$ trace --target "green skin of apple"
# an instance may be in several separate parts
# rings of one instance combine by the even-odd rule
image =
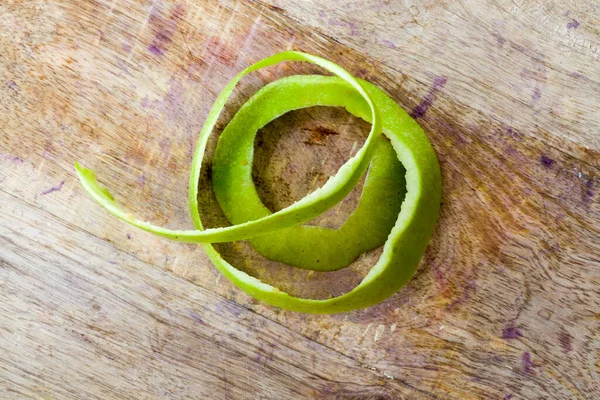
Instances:
[[[319,271],[330,271],[346,267],[360,255],[382,245],[385,241],[397,218],[406,189],[405,180],[405,171],[390,143],[382,137],[371,161],[359,203],[343,225],[338,229],[301,225],[248,239],[253,248],[268,259],[301,268]],[[369,107],[361,96],[341,79],[333,77],[307,75],[284,78],[264,87],[242,106],[220,135],[212,163],[212,185],[214,193],[227,219],[234,225],[262,218],[273,213],[260,201],[252,177],[252,164],[254,156],[254,141],[257,131],[288,108],[302,108],[318,99],[320,105],[337,106],[339,97],[333,93],[342,93],[351,98],[350,103],[361,104],[368,115]],[[304,89],[301,97],[296,89],[299,85]],[[281,107],[269,107],[270,103],[277,103]]]
[[[437,157],[421,127],[383,91],[370,83],[357,79],[336,64],[322,58],[305,53],[289,51],[280,53],[257,62],[238,74],[224,89],[215,102],[203,127],[192,163],[189,193],[190,210],[195,230],[169,230],[138,219],[118,207],[107,190],[98,185],[95,174],[90,170],[75,164],[81,183],[90,195],[114,215],[139,228],[173,240],[200,243],[213,263],[228,279],[253,297],[280,308],[309,313],[337,313],[366,307],[377,303],[392,295],[410,279],[423,255],[438,216],[441,197],[441,177]],[[372,129],[363,147],[349,160],[323,186],[292,205],[279,211],[229,227],[203,230],[197,203],[198,180],[207,140],[227,99],[240,79],[253,71],[283,61],[306,61],[318,64],[338,77],[298,76],[285,78],[268,85],[271,89],[285,86],[289,102],[265,101],[253,118],[257,120],[266,120],[261,124],[247,124],[248,131],[254,132],[271,120],[293,109],[322,105],[343,106],[351,113],[371,123]],[[364,173],[380,145],[382,127],[406,172],[406,195],[397,219],[385,243],[382,255],[359,285],[346,294],[325,300],[304,299],[292,296],[237,269],[224,260],[210,243],[245,239],[296,226],[317,216],[342,200],[352,189]],[[244,181],[245,176],[233,176],[237,182]],[[318,86],[318,91],[310,90],[313,84]],[[214,186],[222,185],[219,180]]]

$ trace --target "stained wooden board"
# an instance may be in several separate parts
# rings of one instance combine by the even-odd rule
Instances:
[[[2,398],[230,398],[587,399],[600,396],[600,222],[599,189],[600,9],[593,1],[464,1],[460,2],[328,1],[89,1],[3,1],[0,7],[0,332],[0,393]],[[414,280],[385,303],[365,310],[330,316],[314,316],[281,311],[254,301],[222,278],[197,246],[169,242],[130,228],[94,204],[78,185],[71,165],[76,159],[95,169],[120,201],[138,215],[169,227],[190,227],[186,203],[188,168],[197,134],[212,102],[225,83],[247,64],[283,49],[299,49],[330,58],[356,75],[378,84],[421,122],[440,158],[444,183],[443,207],[435,234]],[[253,174],[265,203],[276,210],[315,189],[360,146],[369,127],[341,110],[316,108],[289,114],[260,131]],[[375,250],[341,272],[309,274],[262,260],[243,243],[221,245],[227,258],[262,279],[298,294],[325,297],[356,285],[378,254]],[[320,71],[302,64],[283,64],[247,77],[230,101],[209,148],[234,112],[256,89],[280,76]],[[330,226],[339,225],[356,203],[358,188],[346,201],[315,221]],[[213,225],[225,222],[209,190],[202,190],[201,205]],[[200,184],[206,187],[210,170],[208,161]]]

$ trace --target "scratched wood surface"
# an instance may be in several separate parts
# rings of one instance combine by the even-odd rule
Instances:
[[[64,0],[10,1],[0,2],[0,398],[291,399],[295,398],[414,399],[588,399],[600,398],[600,133],[600,7],[593,1],[423,1],[218,1]],[[221,278],[197,246],[169,242],[133,229],[111,217],[82,192],[71,165],[76,159],[95,169],[121,202],[144,218],[172,227],[190,227],[186,203],[188,167],[198,131],[217,93],[234,74],[251,62],[284,49],[298,49],[325,56],[385,89],[423,125],[439,155],[445,185],[440,221],[416,277],[398,293],[377,307],[340,315],[314,316],[281,311],[254,301]],[[260,131],[253,174],[264,202],[274,209],[281,208],[322,184],[361,144],[369,126],[338,109],[315,108],[288,114]],[[308,274],[263,260],[243,243],[220,245],[227,258],[246,271],[301,296],[325,297],[343,292],[358,282],[378,255],[377,249],[341,272]],[[285,64],[248,76],[232,97],[210,145],[240,104],[260,86],[282,75],[319,71],[303,64]],[[356,203],[358,191],[315,222],[337,227]],[[201,207],[213,225],[225,223],[209,189],[201,191]],[[206,187],[210,170],[208,161],[200,184]]]

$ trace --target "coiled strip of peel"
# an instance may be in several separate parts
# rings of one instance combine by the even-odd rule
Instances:
[[[437,158],[426,136],[418,124],[383,91],[370,83],[356,78],[339,66],[325,59],[305,53],[288,51],[268,57],[248,67],[231,80],[217,98],[203,126],[192,162],[189,191],[189,202],[194,230],[174,230],[166,229],[138,219],[118,207],[110,193],[98,184],[95,174],[90,170],[75,164],[82,185],[94,199],[116,216],[137,227],[166,238],[183,242],[200,243],[215,266],[233,283],[252,296],[271,305],[294,311],[312,313],[336,313],[365,307],[378,303],[393,294],[410,279],[423,255],[437,219],[441,198],[441,177]],[[274,95],[266,100],[244,124],[247,132],[254,132],[274,118],[294,109],[319,105],[343,106],[351,113],[371,123],[371,130],[362,148],[337,171],[323,186],[292,205],[274,213],[265,213],[257,218],[246,204],[229,198],[227,194],[235,190],[240,181],[251,182],[246,172],[226,173],[219,178],[213,178],[213,187],[223,210],[242,210],[238,224],[223,228],[203,229],[197,201],[199,175],[208,138],[227,99],[240,79],[252,71],[283,61],[306,61],[321,66],[337,77],[297,76],[280,79],[262,89],[286,92],[285,102]],[[358,286],[343,295],[325,300],[306,299],[292,296],[237,269],[221,257],[211,243],[257,238],[263,235],[295,227],[321,214],[339,202],[352,190],[371,162],[383,148],[381,137],[382,128],[406,173],[406,194],[396,221],[389,234],[380,258]],[[225,158],[237,156],[248,150],[248,146],[237,146],[233,141],[231,146],[220,143],[216,154],[225,153]],[[366,207],[376,214],[378,202],[372,202]],[[255,95],[247,105],[260,97]]]

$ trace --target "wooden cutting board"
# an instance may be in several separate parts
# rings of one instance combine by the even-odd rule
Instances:
[[[600,397],[600,62],[600,6],[594,0],[372,1],[111,0],[5,1],[0,2],[0,397],[53,399],[322,399],[591,399]],[[134,229],[107,214],[88,197],[77,182],[72,165],[77,160],[97,170],[100,178],[131,211],[162,226],[190,228],[186,202],[188,170],[196,137],[212,102],[229,79],[251,62],[284,49],[302,50],[329,58],[360,77],[378,84],[421,122],[440,158],[445,192],[439,223],[418,273],[406,287],[379,306],[340,315],[318,316],[281,311],[254,301],[222,278],[197,246],[170,242]],[[261,130],[257,142],[254,179],[266,204],[278,210],[321,185],[361,144],[369,126],[338,109],[315,108],[288,114]],[[219,247],[230,261],[260,278],[299,295],[325,297],[348,290],[362,278],[379,253],[371,252],[342,272],[309,274],[263,260],[242,242]],[[321,72],[305,64],[283,64],[245,78],[227,106],[210,145],[238,107],[259,87],[283,75]],[[337,227],[356,204],[359,188],[345,201],[315,222]],[[201,191],[201,207],[213,225],[225,223],[209,189]],[[200,184],[206,186],[211,164],[207,162]]]

